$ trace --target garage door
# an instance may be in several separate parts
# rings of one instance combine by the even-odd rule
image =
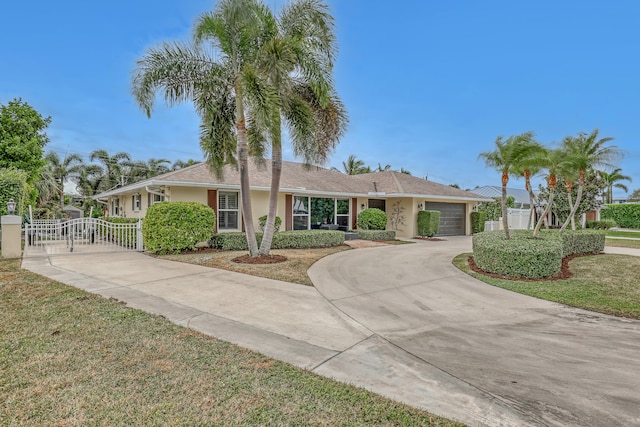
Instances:
[[[465,215],[466,211],[466,205],[463,203],[426,202],[425,206],[427,210],[433,210],[440,211],[440,224],[437,236],[442,236],[465,235],[465,229],[466,219]]]

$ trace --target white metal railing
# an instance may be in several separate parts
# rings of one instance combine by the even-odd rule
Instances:
[[[25,255],[83,252],[142,251],[144,247],[141,230],[141,220],[135,223],[116,223],[94,218],[80,218],[65,220],[32,220],[30,224],[25,224]]]

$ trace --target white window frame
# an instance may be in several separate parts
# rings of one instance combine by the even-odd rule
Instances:
[[[292,199],[292,226],[295,231],[295,223],[296,225],[295,217],[306,218],[306,229],[310,229],[310,211],[309,213],[311,207],[310,202],[311,204],[310,196],[294,195]],[[307,204],[306,208],[307,212],[302,214],[298,213],[295,213],[296,198],[303,199],[307,199]]]
[[[218,191],[218,210],[217,215],[218,227],[218,231],[236,231],[240,229],[241,220],[240,211],[240,197],[239,192],[231,191]],[[235,213],[236,217],[236,227],[222,226],[220,220],[227,215],[220,215],[223,213]],[[228,197],[232,195],[235,197],[235,206],[229,207]],[[227,198],[227,201],[224,203],[222,202],[222,198]]]
[[[114,197],[112,200],[112,216],[119,216],[120,212],[120,202],[119,197]]]
[[[141,194],[136,194],[132,195],[132,211],[134,212],[138,212],[141,210],[142,204]]]

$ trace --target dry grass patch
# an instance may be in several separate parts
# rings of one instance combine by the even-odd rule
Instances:
[[[94,426],[136,425],[143,426],[204,425],[435,425],[449,426],[458,424],[348,385],[335,382],[287,364],[173,324],[163,319],[20,269],[18,260],[0,261],[0,426]]]
[[[347,245],[333,247],[306,249],[271,250],[272,254],[287,257],[286,261],[274,264],[253,264],[235,263],[233,259],[246,254],[246,251],[230,251],[208,252],[172,255],[161,255],[160,258],[218,268],[261,277],[312,286],[314,286],[307,274],[309,267],[323,257],[350,249]]]

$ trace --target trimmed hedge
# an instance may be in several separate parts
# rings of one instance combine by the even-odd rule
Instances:
[[[194,202],[163,202],[150,206],[147,212],[142,225],[142,231],[146,250],[153,253],[178,253],[185,250],[195,250],[198,243],[208,240],[215,230],[216,218],[214,211],[208,206]]]
[[[344,243],[344,233],[336,230],[297,230],[274,233],[271,249],[311,248],[316,247],[337,246]],[[228,233],[221,233],[213,235],[209,241],[209,247],[225,250],[248,250],[246,238],[246,234],[242,232],[230,232]],[[257,232],[256,237],[259,245],[262,239],[263,233]]]
[[[7,202],[12,198],[16,204],[15,215],[22,215],[25,211],[25,205],[34,201],[36,197],[31,197],[30,185],[27,183],[28,177],[27,173],[21,170],[15,169],[0,169],[0,215],[7,215]]]
[[[601,209],[600,214],[602,220],[614,220],[618,227],[634,229],[640,229],[640,203],[634,203],[632,204],[607,204],[605,208]]]
[[[357,221],[357,228],[361,230],[385,230],[387,222],[387,217],[386,213],[379,209],[375,208],[369,208],[364,210],[358,214]]]
[[[358,235],[359,239],[366,240],[395,240],[396,236],[395,230],[365,230],[359,229],[355,231],[359,234]]]
[[[418,230],[418,236],[434,237],[438,233],[440,220],[440,211],[430,210],[424,210],[418,212],[417,220]]]
[[[560,272],[563,258],[569,255],[599,253],[604,249],[605,233],[587,230],[568,231],[560,232],[553,230],[544,230],[537,238],[533,237],[532,231],[524,230],[512,230],[511,239],[506,239],[502,231],[495,231],[478,233],[473,235],[473,254],[476,265],[481,269],[487,272],[503,275],[507,277],[533,279],[554,277]]]
[[[471,212],[470,217],[472,234],[477,234],[475,233],[483,232],[486,219],[486,212]]]
[[[586,224],[586,228],[591,229],[606,230],[612,228],[616,226],[616,222],[612,220],[602,220],[598,221],[587,221]]]

